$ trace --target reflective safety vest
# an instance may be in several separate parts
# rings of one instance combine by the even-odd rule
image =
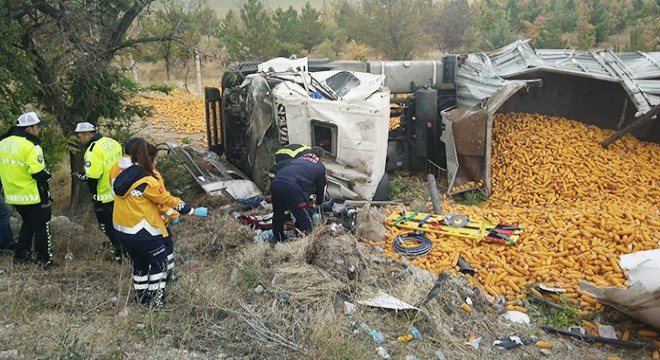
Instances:
[[[93,138],[84,155],[85,165],[85,173],[88,178],[98,179],[97,190],[94,200],[106,203],[113,201],[114,199],[111,189],[109,172],[112,167],[118,163],[120,159],[123,155],[123,151],[121,145],[113,139],[108,137],[99,136],[98,139]]]
[[[4,187],[5,199],[8,204],[21,205],[29,205],[41,203],[41,199],[37,185],[37,181],[32,177],[32,174],[37,174],[45,169],[45,165],[42,148],[25,137],[16,135],[12,135],[0,141],[0,176]]]
[[[311,147],[307,145],[301,144],[288,144],[282,148],[277,151],[275,155],[275,161],[276,163],[297,158],[307,153],[311,152]]]

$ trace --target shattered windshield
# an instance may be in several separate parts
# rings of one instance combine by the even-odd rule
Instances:
[[[355,75],[351,73],[346,71],[342,71],[330,77],[325,81],[328,86],[333,89],[336,94],[340,97],[342,97],[348,93],[352,89],[360,85],[360,81]]]

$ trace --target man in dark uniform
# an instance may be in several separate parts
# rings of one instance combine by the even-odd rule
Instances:
[[[286,239],[284,232],[284,220],[286,209],[296,218],[296,228],[308,234],[312,229],[312,215],[314,204],[310,200],[314,194],[317,204],[323,204],[326,182],[325,167],[321,161],[323,154],[323,149],[315,146],[310,152],[290,161],[283,167],[276,172],[271,188],[273,211],[273,241],[282,241]]]

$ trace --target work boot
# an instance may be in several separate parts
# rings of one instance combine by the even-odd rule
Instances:
[[[137,304],[149,304],[151,301],[152,297],[151,292],[150,292],[146,290],[137,290],[135,295],[135,299]]]
[[[15,250],[18,244],[16,241],[11,241],[6,243],[0,244],[0,250]]]
[[[21,264],[32,263],[33,261],[30,252],[22,253],[18,253],[17,251],[14,256],[14,261],[17,263]]]
[[[165,289],[161,289],[156,291],[155,291],[153,296],[151,300],[151,305],[152,309],[159,310],[163,308],[166,302],[166,291]]]
[[[52,270],[60,266],[59,265],[59,264],[51,260],[50,260],[47,262],[42,264],[43,269],[46,270]]]

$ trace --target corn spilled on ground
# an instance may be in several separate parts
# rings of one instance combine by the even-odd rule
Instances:
[[[157,129],[188,135],[201,134],[206,134],[205,111],[205,106],[203,98],[199,98],[185,90],[176,90],[168,95],[140,96],[135,99],[139,104],[153,107],[153,117],[146,120]],[[201,142],[202,145],[206,145],[205,137]]]
[[[504,295],[511,305],[526,295],[525,285],[542,283],[567,289],[566,297],[584,308],[591,309],[601,307],[596,301],[578,290],[581,279],[599,286],[626,287],[626,278],[618,263],[619,255],[660,247],[660,145],[641,142],[628,135],[605,150],[599,144],[614,132],[561,118],[529,114],[499,114],[494,118],[492,165],[493,194],[483,208],[458,205],[447,200],[442,203],[443,211],[462,214],[474,219],[488,218],[495,221],[518,224],[526,229],[515,246],[492,244],[478,244],[470,240],[428,234],[434,245],[431,254],[408,261],[435,273],[448,270],[457,271],[456,263],[459,255],[468,261],[477,272],[471,282],[493,296]],[[384,251],[391,257],[399,258],[387,240]],[[390,241],[400,232],[392,227],[387,237]]]

